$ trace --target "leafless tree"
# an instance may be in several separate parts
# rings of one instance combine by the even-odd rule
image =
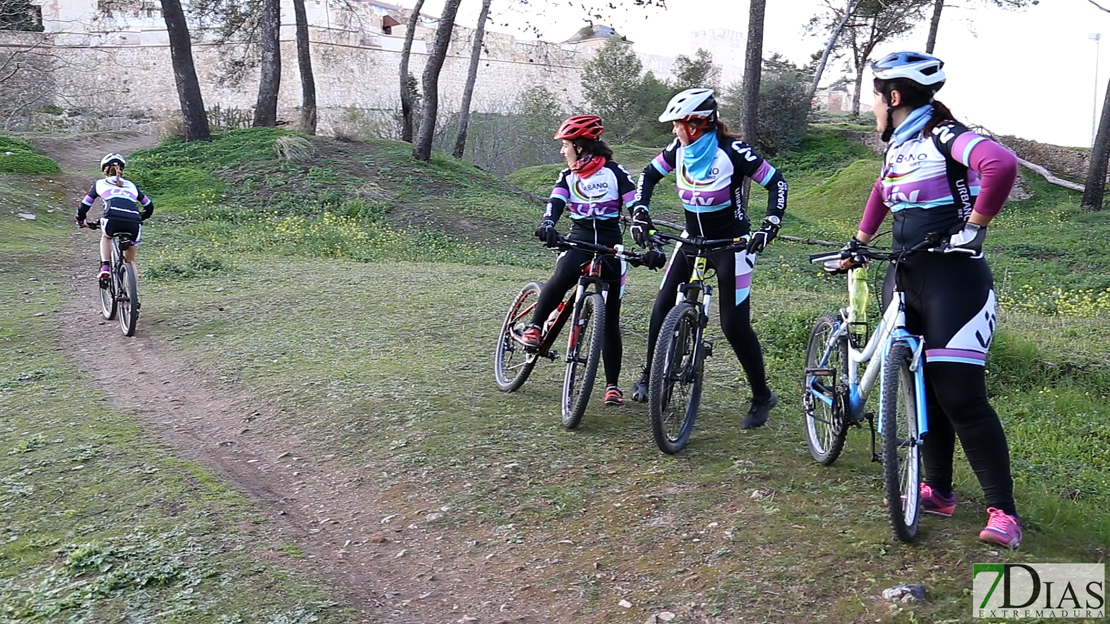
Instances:
[[[743,98],[743,112],[741,118],[741,134],[747,143],[753,144],[755,140],[759,98],[760,82],[763,61],[762,56],[763,30],[766,5],[766,0],[750,0],[749,25],[746,46],[744,79],[742,88]]]
[[[161,0],[162,10],[170,45],[171,57],[183,118],[186,141],[210,141],[210,133],[208,121],[193,61],[189,30],[180,0]]]
[[[316,93],[313,69],[311,61],[308,25],[304,0],[293,0],[296,23],[296,33],[298,60],[302,91],[302,98],[300,130],[308,134],[316,134],[317,114]]]
[[[812,102],[829,58],[836,46],[847,22],[851,19],[853,13],[860,0],[847,0],[846,6],[841,13],[840,19],[836,22],[829,39],[817,64],[811,84],[807,92],[806,101]],[[820,22],[819,18],[815,17],[810,21],[810,28],[815,28]]]
[[[482,50],[485,31],[485,24],[488,17],[491,0],[483,0],[482,6],[474,36],[469,67],[461,104],[457,135],[453,153],[453,157],[461,159],[465,151],[470,113],[470,108]]]
[[[926,52],[932,55],[935,45],[940,23],[942,11],[946,5],[944,0],[934,0],[929,32],[926,45]],[[1006,9],[1023,9],[1029,6],[1039,4],[1039,0],[980,0],[980,4]]]
[[[413,155],[417,160],[428,161],[431,156],[433,136],[434,138],[438,103],[438,85],[439,77],[450,43],[455,19],[461,0],[446,0],[445,5],[436,32],[435,41],[424,70],[422,84],[424,102],[421,113],[421,124],[414,146]]]
[[[275,127],[277,119],[277,103],[281,74],[280,29],[281,21],[280,0],[262,0],[262,12],[260,26],[261,60],[261,73],[253,123],[254,127]]]
[[[421,9],[425,0],[417,0],[416,4],[406,26],[406,34],[400,61],[400,85],[402,125],[401,132],[401,140],[411,143],[413,139],[414,113],[414,105],[417,94],[415,88],[415,79],[409,71],[409,66],[411,51],[415,35],[415,30],[419,22]]]

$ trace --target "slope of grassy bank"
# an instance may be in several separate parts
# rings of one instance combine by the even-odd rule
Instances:
[[[62,335],[58,325],[73,287],[56,251],[73,225],[64,197],[48,184],[0,173],[0,192],[38,218],[32,221],[0,214],[0,499],[0,622],[205,622],[349,622],[350,612],[331,601],[317,583],[263,559],[282,558],[257,535],[258,518],[250,502],[195,463],[178,460],[140,431],[135,417],[114,410],[108,396],[125,388],[128,375],[120,375],[117,388],[98,388],[65,356],[63,344],[117,338],[92,322],[89,333]]]

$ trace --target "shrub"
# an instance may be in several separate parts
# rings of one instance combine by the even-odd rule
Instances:
[[[51,158],[35,153],[33,147],[27,142],[8,137],[0,136],[0,172],[7,173],[32,174],[52,174],[61,172],[58,164]]]
[[[304,161],[310,159],[315,153],[315,148],[308,140],[302,137],[289,135],[278,137],[274,143],[274,150],[277,157],[287,160],[294,161]]]

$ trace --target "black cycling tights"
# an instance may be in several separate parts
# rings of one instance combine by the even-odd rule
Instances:
[[[713,295],[717,298],[722,331],[734,351],[746,374],[755,402],[764,402],[771,398],[771,391],[767,383],[761,345],[750,321],[750,296],[741,291],[742,302],[737,303],[737,253],[722,251],[707,255],[709,263],[717,272],[717,288]],[[692,273],[695,253],[679,247],[673,254],[652,312],[648,339],[647,358],[649,368],[657,337],[666,316],[675,305],[679,285],[689,280]],[[745,254],[741,253],[739,262],[745,262]]]
[[[988,402],[985,381],[985,367],[977,365],[946,362],[935,362],[926,364],[927,402],[929,429],[923,440],[922,451],[927,483],[944,494],[952,491],[954,440],[958,436],[968,461],[984,492],[986,504],[1016,516],[1007,440],[998,416]]]
[[[606,298],[606,312],[604,341],[602,353],[607,385],[617,385],[621,369],[623,346],[620,324],[621,292],[621,272],[620,261],[612,257],[604,257],[602,261],[602,279],[608,283],[608,294]],[[583,266],[593,258],[593,253],[575,249],[571,249],[560,255],[554,274],[545,284],[538,298],[532,323],[542,327],[548,316],[555,309],[571,287],[577,284]]]

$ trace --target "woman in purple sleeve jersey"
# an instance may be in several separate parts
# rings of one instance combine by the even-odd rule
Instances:
[[[946,234],[948,253],[918,253],[898,262],[899,284],[906,293],[906,329],[925,338],[927,401],[929,431],[921,444],[926,480],[920,485],[922,511],[949,517],[957,506],[952,481],[954,447],[957,436],[983,490],[989,518],[979,537],[983,541],[1016,549],[1023,536],[1015,505],[1008,446],[1000,419],[988,402],[985,384],[985,360],[996,323],[996,301],[991,271],[981,249],[988,224],[1003,206],[1017,175],[1017,158],[1001,146],[973,132],[955,119],[947,107],[933,97],[946,81],[942,60],[927,54],[905,51],[890,54],[873,64],[875,100],[872,110],[886,146],[881,174],[873,187],[853,244],[869,242],[888,213],[893,214],[893,246],[896,250],[915,246],[936,232]],[[890,266],[883,286],[883,306],[890,301],[895,267]]]

